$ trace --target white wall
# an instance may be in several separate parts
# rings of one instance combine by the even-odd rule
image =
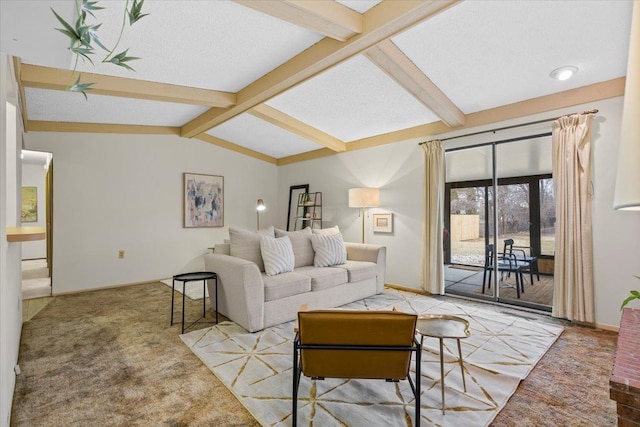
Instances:
[[[28,164],[22,163],[22,186],[33,186],[37,187],[37,222],[21,223],[25,226],[31,226],[46,227],[46,171],[42,165]],[[40,241],[22,242],[22,260],[46,258],[46,240],[38,240]]]
[[[25,136],[27,149],[52,152],[54,160],[53,245],[52,292],[57,294],[117,285],[163,279],[182,272],[204,269],[203,257],[208,248],[228,237],[228,225],[235,225],[252,229],[256,227],[256,199],[263,198],[268,208],[261,213],[261,226],[270,225],[275,217],[277,173],[276,166],[194,139],[185,139],[171,135],[127,135],[29,132]],[[183,172],[224,176],[224,228],[183,228]],[[125,259],[119,259],[117,252],[125,249]]]
[[[17,363],[22,322],[21,269],[21,243],[8,243],[6,239],[6,226],[18,226],[19,215],[18,192],[21,185],[18,136],[21,132],[17,112],[13,76],[7,56],[0,52],[0,427],[9,426],[15,380],[14,367]]]
[[[286,221],[289,186],[309,183],[311,191],[323,191],[325,226],[338,224],[348,241],[360,241],[360,220],[357,209],[347,208],[348,188],[364,186],[381,187],[380,207],[372,210],[394,212],[394,230],[393,234],[371,233],[371,217],[367,218],[366,242],[387,246],[387,282],[411,288],[420,288],[421,278],[423,174],[423,155],[417,139],[363,150],[348,152],[330,157],[279,167],[278,182],[280,206],[278,219],[281,227]],[[462,134],[485,129],[538,120],[563,114],[595,108],[600,109],[593,126],[593,171],[594,199],[593,208],[594,264],[596,307],[596,322],[603,325],[618,326],[620,317],[619,306],[625,294],[631,289],[639,287],[638,281],[632,278],[632,274],[640,274],[640,246],[637,242],[640,235],[640,214],[614,211],[612,205],[622,105],[622,97],[492,125],[456,132]],[[531,134],[532,127],[447,143],[447,147]],[[535,134],[540,130],[540,125],[535,127]]]

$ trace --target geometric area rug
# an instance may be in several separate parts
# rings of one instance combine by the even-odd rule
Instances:
[[[396,307],[401,311],[422,314],[448,314],[462,317],[470,322],[471,336],[461,340],[467,389],[465,394],[457,358],[456,340],[444,340],[446,414],[442,416],[438,339],[425,337],[421,365],[421,425],[460,426],[487,426],[505,405],[518,386],[561,334],[562,328],[496,312],[474,304],[429,297],[396,290],[384,290],[386,292],[340,307],[357,310],[390,310]],[[263,426],[291,426],[293,327],[292,321],[252,333],[231,322],[223,322],[215,326],[181,335],[182,340],[225,385]],[[332,426],[414,426],[415,407],[409,383],[405,380],[395,383],[388,383],[382,380],[360,380],[330,379],[314,381],[303,376],[300,382],[298,406],[298,421],[301,425]],[[414,373],[414,360],[410,369]]]

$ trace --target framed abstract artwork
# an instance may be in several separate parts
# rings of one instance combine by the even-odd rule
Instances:
[[[392,233],[392,219],[393,213],[373,213],[373,232],[379,232]]]
[[[38,222],[37,186],[23,186],[22,191],[21,222]]]
[[[211,227],[224,227],[224,176],[209,175],[190,173],[183,173],[183,189],[184,193],[183,202],[183,228]]]

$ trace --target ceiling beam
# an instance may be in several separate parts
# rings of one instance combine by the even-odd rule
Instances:
[[[235,0],[236,2],[245,6],[310,30],[339,41],[345,41],[357,34],[362,33],[363,19],[361,14],[335,1],[301,0]]]
[[[43,132],[59,132],[82,133],[126,134],[141,134],[164,135],[179,135],[179,127],[161,126],[135,125],[109,124],[72,122],[38,121],[30,120],[26,124],[26,131]]]
[[[464,125],[465,115],[419,68],[390,40],[386,40],[364,52],[366,57],[417,99],[437,115],[443,122],[452,127]]]
[[[82,82],[94,82],[89,94],[94,94],[169,102],[227,108],[235,104],[237,96],[233,93],[168,84],[120,77],[109,76],[86,72],[82,72]],[[65,90],[69,84],[74,82],[77,78],[73,71],[27,64],[22,64],[20,75],[21,84],[25,87],[30,87],[55,90]]]
[[[346,151],[346,144],[342,141],[305,123],[294,118],[276,109],[265,104],[259,104],[247,112],[250,114],[311,141],[315,142],[336,152],[341,152]]]
[[[325,38],[288,61],[247,86],[237,93],[237,104],[227,109],[211,109],[184,125],[180,133],[185,137],[193,137],[238,115],[293,87],[349,58],[359,54],[386,39],[419,23],[457,3],[460,0],[424,0],[420,1],[400,0],[386,0],[364,13],[363,32],[344,42],[339,42],[329,38]]]
[[[20,80],[20,76],[22,65],[20,57],[13,56],[13,60],[14,76],[18,86],[18,94],[20,106],[20,111],[22,119],[23,126],[26,133],[26,128],[28,119],[26,99],[24,88]]]
[[[195,138],[208,143],[248,156],[273,164],[277,164],[277,159],[275,158],[245,147],[237,145],[223,139],[215,137],[205,133],[204,133],[195,137]]]

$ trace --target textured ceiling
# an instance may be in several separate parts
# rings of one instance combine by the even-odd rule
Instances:
[[[413,94],[388,71],[384,71],[356,47],[343,59],[333,60],[336,49],[367,36],[371,28],[411,2],[341,0],[332,4],[344,16],[363,14],[362,33],[345,42],[331,40],[302,21],[305,11],[296,11],[291,19],[253,8],[251,2],[171,0],[145,0],[143,12],[151,14],[125,30],[119,49],[129,48],[129,54],[142,58],[131,63],[135,72],[100,63],[80,63],[79,69],[102,75],[124,77],[133,82],[121,97],[89,93],[89,99],[40,82],[26,86],[24,104],[28,121],[53,124],[59,122],[180,127],[184,135],[189,124],[214,118],[215,124],[193,132],[193,136],[203,133],[277,159],[327,147],[340,152],[349,142],[440,121],[441,111],[419,101],[425,93],[437,99],[436,107],[468,114],[622,77],[626,71],[632,0],[514,1],[463,1],[419,22],[408,23],[391,37],[392,45],[414,70],[404,68],[399,74],[419,74],[420,89]],[[23,66],[42,66],[71,70],[72,60],[65,37],[53,29],[59,26],[49,7],[53,8],[70,21],[75,20],[72,1],[22,0],[1,0],[0,49],[21,59]],[[210,109],[189,101],[189,95],[167,102],[127,97],[127,91],[140,80],[233,93],[237,93],[237,107]],[[107,8],[97,13],[102,41],[109,46],[117,39],[124,1],[100,1]],[[563,82],[551,79],[548,73],[562,65],[576,65],[580,70],[573,79]],[[250,111],[262,102],[279,118],[266,121]],[[265,94],[261,101],[251,104],[251,96]],[[153,87],[158,94],[170,93],[163,87]],[[38,79],[47,80],[50,72],[43,72]]]
[[[629,39],[631,7],[629,2],[614,1],[573,0],[569,1],[518,1],[506,2],[466,1],[396,37],[391,40],[466,114],[619,77],[625,76]],[[563,82],[549,78],[550,71],[565,65],[577,66],[580,70],[571,80]]]
[[[170,126],[177,127],[204,112],[207,108],[201,106],[136,99],[131,99],[90,94],[87,101],[81,94],[71,92],[26,88],[25,91],[28,108],[29,120],[41,121],[137,125],[160,126]],[[58,108],[63,104],[64,108]]]
[[[388,77],[367,59],[362,56],[357,56],[267,102],[267,104],[328,133],[344,141],[350,141],[375,135],[437,121],[438,117]]]

